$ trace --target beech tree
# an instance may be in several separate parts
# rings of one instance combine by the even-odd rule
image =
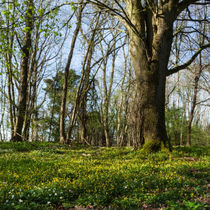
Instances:
[[[184,63],[171,69],[168,69],[168,65],[173,39],[174,30],[173,26],[178,17],[184,10],[189,8],[192,4],[203,5],[208,4],[208,1],[190,0],[184,0],[180,1],[174,0],[162,0],[158,1],[148,0],[144,1],[136,0],[126,0],[122,1],[114,0],[115,4],[115,7],[111,7],[110,1],[89,0],[88,2],[97,5],[101,11],[108,12],[122,21],[127,29],[129,34],[129,39],[130,55],[135,73],[136,79],[136,86],[134,102],[132,110],[133,114],[134,134],[134,147],[137,148],[146,143],[150,144],[152,149],[160,149],[161,144],[167,147],[169,146],[168,141],[165,124],[165,93],[166,77],[179,71],[185,68],[192,63],[202,50],[210,46],[210,43],[205,42],[200,48],[195,51],[194,55]]]

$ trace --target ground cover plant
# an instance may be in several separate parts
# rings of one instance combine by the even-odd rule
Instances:
[[[153,154],[147,155],[140,151],[134,151],[130,148],[125,147],[121,148],[106,148],[79,146],[68,146],[51,143],[0,143],[0,209],[68,209],[78,207],[105,209],[153,209],[157,208],[170,209],[206,209],[208,206],[207,187],[209,182],[208,169],[210,168],[209,159],[209,147],[175,147],[172,153],[168,153],[164,151]]]

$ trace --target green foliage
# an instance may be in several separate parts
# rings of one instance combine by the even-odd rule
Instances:
[[[182,132],[184,136],[183,138],[186,138],[186,131],[187,121],[185,116],[184,115],[184,111],[182,108],[172,107],[171,108],[166,110],[166,125],[167,133],[170,138],[172,144],[175,145],[179,145],[180,143],[179,139],[180,139],[181,132]]]
[[[43,117],[40,117],[39,122],[40,125],[41,123],[41,128],[45,133],[42,135],[46,136],[47,134],[56,142],[59,138],[59,118],[60,108],[62,97],[62,92],[64,80],[64,74],[62,71],[58,71],[56,75],[51,79],[46,79],[45,81],[46,87],[43,89],[45,90],[48,97],[49,102],[47,107],[49,112]],[[68,110],[67,111],[67,115],[71,114],[70,113],[70,110],[75,100],[76,85],[79,78],[79,77],[75,72],[74,70],[70,70],[69,75],[68,84],[69,84],[68,88],[67,103]]]
[[[105,138],[103,130],[103,123],[101,122],[102,120],[99,112],[97,111],[87,112],[87,134],[89,139],[92,144],[97,145],[98,145],[98,140],[100,139],[104,139],[104,145],[105,143]]]
[[[59,104],[61,103],[62,91],[64,80],[64,75],[63,71],[58,71],[56,75],[51,79],[45,79],[45,82],[46,86],[44,89],[46,92],[49,98],[51,103],[55,103]],[[73,100],[73,98],[75,94],[76,86],[77,82],[80,77],[76,74],[74,70],[70,70],[69,74],[68,83],[68,101]],[[56,101],[54,101],[55,99],[56,97]]]
[[[162,151],[146,156],[140,151],[134,151],[130,148],[105,148],[89,147],[82,145],[70,147],[53,143],[0,143],[0,209],[39,209],[74,208],[75,206],[104,208],[108,207],[111,209],[130,209],[153,208],[161,207],[167,209],[205,209],[207,197],[206,184],[208,179],[209,159],[208,155],[210,148],[202,147],[191,148],[179,147],[175,147],[170,159],[168,154]]]
[[[194,125],[192,126],[191,137],[192,145],[199,145],[197,146],[204,145],[209,145],[210,143],[210,134],[209,136],[210,132],[208,130],[204,130],[200,127],[198,126],[200,125]]]
[[[59,8],[54,8],[53,2],[49,2],[46,4],[41,1],[34,1],[34,5],[29,2],[31,1],[9,1],[6,3],[2,3],[0,9],[1,14],[0,23],[1,27],[0,34],[0,41],[1,45],[0,50],[0,59],[5,59],[3,63],[5,68],[12,60],[13,71],[15,71],[18,67],[17,63],[19,62],[21,58],[22,50],[20,46],[23,46],[24,39],[23,38],[29,30],[33,37],[38,32],[39,34],[38,39],[38,46],[35,50],[39,51],[39,47],[43,52],[43,45],[49,37],[54,38],[57,44],[61,41],[61,35],[62,37],[61,29],[63,25],[58,18],[59,14]],[[15,57],[9,62],[6,57],[6,52]],[[33,26],[28,28],[27,24],[30,20]],[[14,41],[8,41],[12,39]]]
[[[198,202],[192,201],[184,201],[182,204],[178,203],[170,203],[170,208],[166,208],[166,210],[174,210],[178,209],[185,210],[204,210],[208,208],[208,205],[204,203],[197,201]]]
[[[182,134],[183,142],[181,142],[185,145],[186,144],[187,124],[187,119],[184,113],[186,111],[182,108],[172,107],[166,110],[166,125],[167,133],[173,145],[180,145],[180,140]],[[192,145],[209,145],[210,142],[209,133],[198,126],[200,125],[193,124],[191,130],[191,139]]]

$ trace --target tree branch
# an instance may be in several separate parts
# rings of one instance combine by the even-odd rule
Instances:
[[[166,76],[172,75],[173,74],[179,71],[187,68],[196,58],[202,51],[203,50],[209,47],[210,47],[210,41],[208,44],[204,45],[198,49],[198,51],[184,64],[176,67],[172,69],[170,69],[166,72]]]
[[[198,105],[209,101],[210,99],[210,98],[207,98],[207,99],[197,102],[196,105]]]
[[[178,2],[177,11],[177,16],[191,4],[193,4],[197,2],[198,1],[200,0],[185,0],[181,1],[179,4]]]
[[[102,1],[96,0],[87,0],[87,3],[90,3],[94,5],[99,6],[97,7],[103,11],[105,8],[106,10],[106,12],[110,12],[112,15],[117,16],[117,19],[121,21],[127,28],[130,27],[136,35],[140,36],[140,33],[139,32],[135,26],[131,21],[127,15],[127,13],[125,11],[119,3],[118,1],[115,1],[120,8],[122,10],[117,10],[119,9],[112,8],[105,3],[100,2]],[[122,12],[123,14],[123,15],[121,14]]]

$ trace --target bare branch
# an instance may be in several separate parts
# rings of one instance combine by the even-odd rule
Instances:
[[[178,2],[177,13],[177,17],[184,9],[185,11],[186,7],[187,9],[190,4],[193,4],[199,1],[200,0],[185,0],[181,1],[179,4]]]
[[[198,49],[198,51],[184,64],[180,66],[178,66],[172,69],[170,69],[166,72],[166,76],[172,75],[173,74],[179,71],[187,68],[196,58],[202,51],[203,50],[209,47],[210,47],[210,41],[208,44],[204,45]]]
[[[100,1],[96,0],[92,1],[93,0],[88,0],[87,2],[97,6],[99,6],[97,7],[103,11],[104,10],[115,16],[117,16],[118,20],[120,20],[127,28],[130,27],[136,35],[140,36],[140,34],[138,30],[135,26],[131,21],[127,15],[125,11],[119,3],[120,2],[115,1],[120,8],[122,10],[120,10],[113,8],[109,7],[107,4],[103,3]],[[123,15],[121,13],[122,11]]]
[[[210,99],[210,98],[207,98],[207,99],[197,102],[196,105],[202,104],[209,101]]]

